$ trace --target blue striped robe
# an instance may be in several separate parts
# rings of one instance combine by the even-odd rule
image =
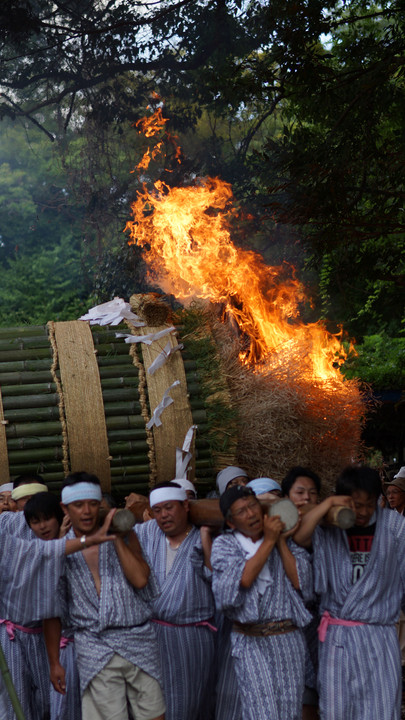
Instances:
[[[160,660],[156,640],[155,628],[149,621],[152,613],[151,606],[152,600],[156,593],[156,587],[152,574],[146,587],[141,589],[135,589],[126,578],[115,549],[112,543],[105,543],[99,546],[99,571],[101,582],[100,596],[98,595],[92,574],[82,553],[71,554],[66,560],[66,569],[59,586],[59,597],[61,605],[63,625],[73,629],[80,684],[82,694],[91,681],[107,664],[116,652],[125,659],[131,662],[153,677],[161,684]],[[73,530],[69,530],[67,538],[75,537]]]
[[[166,578],[166,537],[154,520],[136,526],[136,530],[143,548],[155,573],[160,592],[153,605],[153,617],[163,621],[177,625],[185,625],[212,619],[214,615],[214,602],[210,585],[210,572],[205,568],[199,530],[193,528],[178,549],[175,560]],[[163,679],[163,687],[166,704],[166,720],[195,720],[201,710],[205,710],[210,702],[208,691],[210,672],[214,654],[214,642],[213,633],[206,627],[168,627],[157,624],[158,641],[162,663]]]
[[[241,720],[242,716],[242,712],[237,677],[235,672],[231,650],[231,632],[232,622],[220,612],[216,612],[216,622],[218,629],[216,652],[217,675],[216,690],[215,715],[215,720]]]
[[[47,542],[35,539],[28,542],[12,536],[7,532],[0,532],[0,617],[26,627],[34,627],[45,617],[52,617],[55,613],[55,596],[59,578],[63,570],[65,559],[65,539]],[[49,678],[47,669],[47,659],[42,635],[31,635],[15,629],[15,640],[10,640],[5,625],[0,624],[0,640],[17,694],[22,705],[26,720],[42,720],[43,712],[49,711]],[[15,716],[5,687],[0,679],[0,709],[3,705],[1,720],[14,720]],[[33,661],[33,657],[42,659],[42,663]]]
[[[0,514],[0,532],[5,532],[21,539],[28,540],[32,540],[36,537],[26,521],[23,510],[18,512],[4,512]]]
[[[287,634],[264,637],[252,637],[231,631],[232,654],[239,687],[243,720],[300,720],[302,713],[302,699],[304,687],[304,670],[305,648],[302,630],[298,629]],[[306,608],[301,594],[295,590],[285,573],[281,558],[275,547],[266,561],[271,574],[271,581],[262,595],[256,579],[248,590],[240,587],[240,583],[246,560],[246,553],[233,533],[227,532],[214,540],[211,560],[213,569],[213,591],[218,609],[223,611],[228,618],[243,623],[254,623],[290,619],[301,629],[312,619]],[[290,541],[290,548],[295,556],[303,595],[308,599],[312,596],[312,571],[307,552]]]
[[[50,720],[81,720],[81,704],[74,646],[70,644],[61,651],[62,664],[66,669],[66,681],[69,689],[65,696],[56,692],[49,680],[48,673],[44,673],[44,667],[47,667],[48,661],[45,643],[42,635],[36,635],[32,636],[19,632],[18,637],[20,648],[13,647],[14,652],[18,652],[30,658],[30,672],[35,681],[34,686],[39,688],[36,694],[37,704],[42,707],[48,712],[50,704]],[[24,512],[20,511],[15,513],[8,512],[0,514],[0,530],[19,538],[31,541],[37,538],[26,521]],[[15,659],[16,668],[18,664]]]
[[[405,587],[405,519],[395,512],[378,508],[375,534],[369,559],[362,576],[356,583],[352,585],[352,567],[347,536],[345,532],[337,528],[317,528],[313,537],[315,589],[321,596],[320,612],[328,610],[332,617],[361,622],[366,625],[351,627],[329,625],[325,642],[319,644],[319,673],[318,677],[321,717],[330,720],[392,720],[400,718],[401,691],[401,659],[395,624],[398,618]]]

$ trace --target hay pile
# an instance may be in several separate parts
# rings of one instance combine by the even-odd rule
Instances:
[[[200,311],[200,322],[206,333],[210,330],[215,340],[217,353],[220,360],[222,378],[226,380],[231,405],[235,411],[232,429],[236,436],[230,446],[234,454],[234,463],[244,468],[251,477],[268,476],[280,481],[293,465],[303,465],[311,468],[321,476],[325,491],[330,491],[338,474],[347,464],[361,459],[362,451],[361,434],[367,408],[366,399],[356,380],[346,381],[337,374],[336,379],[315,383],[306,374],[305,354],[295,360],[287,350],[281,351],[273,363],[258,373],[240,363],[238,356],[241,349],[240,342],[232,327],[219,321],[215,309]],[[224,427],[217,424],[218,432],[224,433]]]

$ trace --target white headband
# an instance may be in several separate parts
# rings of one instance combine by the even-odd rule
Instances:
[[[36,482],[30,483],[19,485],[17,488],[13,489],[11,495],[12,499],[16,501],[22,498],[27,496],[31,496],[37,494],[41,492],[48,492],[48,488],[46,485]]]
[[[185,478],[177,478],[172,481],[170,481],[179,485],[186,491],[190,491],[194,493],[195,497],[197,497],[197,493],[194,485],[192,482]]]
[[[163,487],[152,490],[149,496],[149,503],[151,507],[159,503],[163,502],[178,501],[182,502],[188,499],[187,498],[186,491],[182,488],[172,487],[168,487]]]
[[[9,492],[11,492],[13,489],[13,483],[7,483],[0,486],[0,493]]]
[[[95,483],[87,482],[80,482],[75,484],[64,487],[62,491],[61,498],[62,503],[66,505],[72,502],[83,500],[96,500],[101,502],[102,498],[102,494],[101,487]]]

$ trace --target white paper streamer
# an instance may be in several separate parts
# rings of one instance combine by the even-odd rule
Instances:
[[[182,448],[176,448],[176,477],[181,478],[187,478],[187,472],[189,464],[192,458],[192,454],[190,451],[191,444],[193,439],[194,433],[197,428],[197,425],[192,425],[187,432],[184,440]]]
[[[180,381],[176,380],[164,393],[163,397],[161,401],[155,409],[152,416],[150,420],[146,425],[147,428],[150,429],[155,425],[157,427],[161,426],[162,424],[160,417],[164,409],[171,405],[175,401],[169,396],[169,392],[176,386],[180,385]]]
[[[148,369],[148,374],[152,375],[161,367],[162,367],[169,357],[175,352],[184,348],[184,344],[179,344],[173,347],[171,345],[169,340],[165,347],[159,354],[152,363]]]
[[[152,333],[138,336],[118,333],[116,333],[116,338],[125,338],[125,343],[136,343],[141,342],[150,345],[155,341],[176,330],[175,326],[171,326],[156,333]]]
[[[89,321],[91,325],[97,324],[102,326],[105,325],[117,325],[122,322],[123,319],[129,320],[137,327],[142,327],[146,324],[137,315],[132,312],[130,304],[126,302],[121,298],[115,297],[113,300],[94,307],[89,310],[87,314],[83,315],[78,319],[85,321]]]

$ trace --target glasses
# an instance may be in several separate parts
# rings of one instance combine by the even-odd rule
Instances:
[[[248,512],[258,508],[260,504],[256,501],[252,501],[254,502],[250,502],[240,509],[234,512],[232,512],[232,517],[236,518],[245,516]]]

